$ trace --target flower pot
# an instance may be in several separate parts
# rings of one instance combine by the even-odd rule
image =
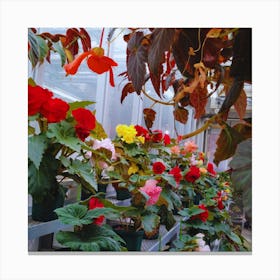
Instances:
[[[59,192],[54,196],[50,195],[46,197],[41,201],[37,201],[33,199],[32,206],[32,219],[35,221],[45,222],[57,219],[57,214],[53,211],[57,208],[63,207],[65,199],[65,197],[64,193],[60,192]]]
[[[118,225],[113,227],[114,231],[126,242],[126,247],[128,251],[141,251],[141,247],[144,234],[144,230],[135,231],[131,229],[126,229],[121,227],[121,226]]]
[[[120,187],[119,188],[118,183],[112,183],[112,184],[116,191],[116,196],[117,200],[125,200],[131,198],[131,195],[128,189],[126,188]]]

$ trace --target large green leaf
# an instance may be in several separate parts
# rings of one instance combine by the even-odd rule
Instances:
[[[90,224],[94,221],[93,220],[92,218],[87,218],[85,217],[87,213],[88,209],[86,206],[77,204],[76,202],[75,204],[68,205],[64,207],[56,209],[55,211],[58,216],[59,219],[62,223],[71,225],[76,226],[81,226],[85,224]]]
[[[59,143],[68,147],[72,149],[73,151],[80,152],[83,143],[80,139],[76,137],[74,129],[71,124],[65,121],[61,121],[63,122],[49,124],[49,128],[47,133],[47,137],[50,138],[55,138]]]
[[[232,169],[231,177],[234,188],[238,191],[242,191],[243,205],[245,211],[248,217],[251,217],[252,201],[252,139],[248,139],[240,143],[237,148],[236,153],[231,161],[229,165]]]
[[[57,170],[59,165],[59,161],[49,154],[45,153],[41,161],[39,169],[35,166],[33,162],[29,160],[28,165],[28,192],[32,195],[34,200],[39,200],[45,195],[49,193],[51,189],[54,189],[59,186],[56,178],[57,174]]]
[[[56,234],[56,238],[58,242],[64,246],[71,248],[72,250],[91,251],[122,251],[123,249],[121,244],[125,245],[125,241],[119,236],[107,225],[100,226],[94,225],[90,225],[81,231],[75,232],[61,232],[61,231]]]
[[[33,162],[38,170],[44,153],[47,147],[48,143],[48,139],[47,139],[46,135],[42,134],[43,135],[35,135],[28,138],[28,158]]]
[[[83,162],[77,159],[71,159],[63,157],[60,158],[60,159],[62,163],[67,169],[68,173],[72,174],[73,175],[77,175],[80,177],[87,183],[97,191],[97,182],[96,180],[94,171],[90,163],[88,162]]]
[[[142,223],[143,227],[146,232],[151,232],[156,229],[160,222],[160,217],[157,215],[153,213],[148,213],[145,215],[141,216]]]

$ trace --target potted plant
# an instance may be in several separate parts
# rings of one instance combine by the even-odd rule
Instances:
[[[65,190],[62,186],[62,183],[65,178],[70,178],[74,180],[85,189],[92,193],[97,192],[97,186],[93,168],[85,156],[87,150],[93,150],[86,144],[86,139],[95,128],[97,123],[94,114],[84,107],[92,103],[87,101],[67,103],[61,99],[54,97],[52,92],[47,89],[35,84],[33,80],[29,79],[28,92],[28,191],[33,200],[32,213],[32,219],[39,221],[48,221],[56,218],[56,214],[52,211],[56,208],[63,206],[65,195]]]

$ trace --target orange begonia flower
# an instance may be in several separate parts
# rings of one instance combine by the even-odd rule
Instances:
[[[87,63],[89,68],[94,72],[98,74],[101,74],[105,72],[109,71],[110,77],[109,81],[110,81],[111,86],[115,87],[112,67],[118,65],[114,60],[106,56],[104,56],[104,49],[100,47],[96,47],[89,51],[83,53],[76,57],[73,61],[68,64],[65,65],[64,68],[67,74],[74,75],[77,71],[79,67],[83,60],[87,57]]]

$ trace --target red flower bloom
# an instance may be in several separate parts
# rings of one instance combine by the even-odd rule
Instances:
[[[220,210],[224,209],[224,206],[222,200],[222,195],[220,191],[218,191],[217,194],[218,195],[214,198],[217,202],[217,206]]]
[[[102,208],[104,207],[103,203],[96,198],[94,197],[92,197],[89,201],[89,210],[91,210],[97,208]],[[103,222],[105,217],[102,215],[103,216],[99,216],[99,217],[94,219],[93,223],[97,225],[101,225]]]
[[[185,177],[186,181],[193,183],[200,177],[200,172],[199,168],[195,166],[191,166],[189,171],[186,173]]]
[[[164,134],[163,139],[165,145],[169,145],[171,142],[170,136],[168,134]]]
[[[214,169],[214,165],[212,163],[208,163],[207,166],[207,171],[211,174],[215,176],[216,175],[216,171]]]
[[[162,131],[160,130],[154,130],[152,136],[152,141],[157,143],[162,141],[163,137]]]
[[[77,136],[78,136],[83,142],[88,135],[89,137],[90,131],[94,129],[96,125],[96,121],[95,117],[91,112],[90,110],[83,108],[79,108],[77,109],[72,111],[72,114],[75,119],[77,123],[75,127]]]
[[[177,166],[174,167],[174,168],[169,171],[169,174],[173,175],[174,178],[177,184],[179,184],[182,178],[181,169]]]
[[[199,207],[199,208],[203,210],[205,210],[205,211],[199,214],[195,215],[190,219],[194,220],[192,219],[197,219],[197,218],[201,220],[202,222],[206,222],[208,218],[209,214],[208,209],[204,206],[206,205],[202,204],[197,206]]]
[[[110,77],[110,82],[111,86],[115,87],[112,67],[118,65],[115,61],[110,58],[106,56],[104,56],[104,49],[100,47],[96,47],[89,51],[83,53],[78,56],[70,63],[65,65],[64,68],[67,74],[71,74],[72,75],[76,74],[77,71],[80,65],[85,58],[88,57],[87,62],[89,68],[94,72],[98,74],[101,74],[106,72],[109,71]]]
[[[34,86],[28,85],[28,115],[31,116],[36,114],[39,113],[42,106],[45,102],[53,96],[53,93],[46,89],[41,88],[43,87],[38,86]]]
[[[154,163],[153,164],[153,172],[156,174],[162,174],[165,170],[166,169],[165,165],[161,162],[156,162]]]
[[[145,141],[149,141],[150,139],[149,131],[143,127],[138,125],[135,125],[134,128],[135,128],[137,132],[136,136],[143,136],[145,139]]]
[[[42,115],[46,118],[49,123],[55,123],[65,119],[66,117],[66,115],[70,107],[69,104],[62,100],[58,98],[53,98],[55,99],[49,99],[42,105],[41,110],[40,109]]]

